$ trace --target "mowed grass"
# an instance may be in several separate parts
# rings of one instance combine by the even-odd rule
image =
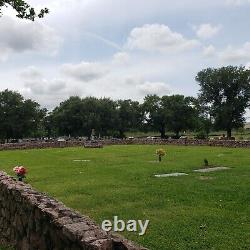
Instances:
[[[100,225],[103,220],[108,219],[112,221],[115,215],[126,221],[130,219],[150,220],[149,228],[144,236],[138,236],[138,233],[121,233],[126,237],[151,249],[159,250],[170,249],[250,249],[250,149],[237,149],[206,147],[148,146],[130,145],[132,146],[109,146],[99,149],[72,148],[14,151],[6,151],[0,152],[0,169],[4,170],[13,175],[12,168],[16,165],[25,165],[29,171],[27,181],[37,189],[57,198],[69,206],[91,217]],[[230,167],[230,170],[202,174],[193,172],[193,170],[202,167],[204,158],[208,159],[210,164]],[[160,164],[149,162],[156,160],[155,150],[161,147],[168,151],[166,156]],[[170,173],[173,172],[187,172],[188,176],[164,178],[155,178],[154,174]],[[77,162],[73,160],[90,160],[90,162]]]

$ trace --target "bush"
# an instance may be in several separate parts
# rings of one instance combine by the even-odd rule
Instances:
[[[196,136],[195,138],[198,139],[207,139],[208,137],[206,132],[204,131],[199,131]]]
[[[207,166],[205,167],[209,166],[208,160],[205,158],[204,161],[204,166]]]

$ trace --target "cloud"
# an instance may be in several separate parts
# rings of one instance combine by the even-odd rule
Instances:
[[[171,92],[170,86],[167,84],[163,82],[147,82],[140,84],[135,87],[140,91],[138,92],[142,93],[144,95],[150,94],[165,95],[170,94]]]
[[[41,79],[27,80],[24,82],[24,86],[21,90],[21,92],[26,98],[30,98],[35,100],[39,102],[43,108],[44,107],[45,107],[51,110],[61,102],[73,95],[77,95],[81,96],[84,90],[84,89],[74,84],[68,82],[64,79],[56,78],[52,79],[40,78]]]
[[[61,70],[61,72],[67,76],[68,76],[77,80],[87,82],[100,78],[107,74],[109,70],[104,64],[95,62],[88,62],[82,61],[81,63],[77,64],[70,64],[70,63],[62,65]]]
[[[58,79],[49,80],[45,79],[41,79],[37,80],[33,80],[27,81],[24,85],[28,92],[29,91],[31,94],[36,95],[46,95],[44,94],[54,95],[55,93],[59,93],[64,91],[66,87],[66,83],[64,80]]]
[[[209,46],[203,48],[203,52],[202,52],[205,57],[211,57],[215,55],[216,51],[215,47],[213,45],[209,45]]]
[[[28,67],[20,73],[20,76],[24,79],[33,79],[31,80],[35,79],[43,77],[42,76],[42,74],[38,68],[34,66],[30,66]]]
[[[195,26],[193,27],[196,32],[197,37],[201,39],[209,39],[213,37],[218,34],[219,30],[220,31],[222,27],[221,25],[214,26],[208,23],[204,24],[202,24],[197,27]]]
[[[225,50],[221,52],[219,56],[222,61],[234,63],[239,62],[246,61],[250,60],[250,42],[246,42],[241,48],[235,48],[231,46],[228,46]]]
[[[130,55],[126,52],[119,52],[115,54],[114,53],[112,61],[114,64],[121,65],[125,65],[129,63],[130,59]]]
[[[189,40],[185,38],[180,34],[172,31],[168,26],[161,24],[146,24],[145,26],[139,27],[134,28],[130,33],[127,43],[127,47],[130,49],[136,49],[148,51],[170,52],[174,50],[175,51],[182,51],[192,49],[200,43],[196,40]]]
[[[3,16],[5,17],[1,17],[0,28],[0,53],[2,60],[6,60],[11,53],[20,53],[28,51],[47,53],[50,55],[54,55],[58,50],[63,40],[58,36],[56,34],[54,30],[48,26],[37,22],[32,22],[20,20],[17,20],[8,16]]]

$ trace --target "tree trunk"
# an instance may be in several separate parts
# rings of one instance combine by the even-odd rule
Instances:
[[[165,128],[163,125],[160,130],[161,137],[162,139],[166,138],[165,132]]]
[[[162,158],[161,160],[161,155],[159,155],[159,162],[161,162]]]
[[[228,139],[232,137],[232,130],[233,129],[229,128],[227,130],[227,137]]]
[[[176,138],[179,138],[179,131],[174,132],[176,133]]]
[[[119,137],[122,139],[125,137],[124,132],[123,130],[119,130]]]

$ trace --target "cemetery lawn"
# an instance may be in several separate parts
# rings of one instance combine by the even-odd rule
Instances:
[[[117,216],[125,221],[132,219],[139,220],[151,220],[145,236],[138,236],[138,233],[121,233],[126,237],[152,250],[179,249],[250,249],[250,149],[236,149],[209,147],[145,146],[130,145],[132,146],[109,146],[99,149],[70,148],[14,151],[0,151],[0,169],[13,175],[12,168],[17,165],[25,165],[29,171],[26,181],[39,190],[47,193],[63,202],[68,206],[92,218],[100,225],[103,220],[108,219],[113,221],[113,216]],[[196,173],[192,170],[202,167],[204,158],[208,158],[209,164],[230,167],[231,169],[217,172],[203,173]],[[185,176],[162,178],[156,178],[153,174],[163,174],[172,172],[184,172],[190,175]],[[155,153],[156,149],[162,147],[168,152],[160,164],[151,161],[157,160]],[[91,160],[88,162],[73,160]]]

